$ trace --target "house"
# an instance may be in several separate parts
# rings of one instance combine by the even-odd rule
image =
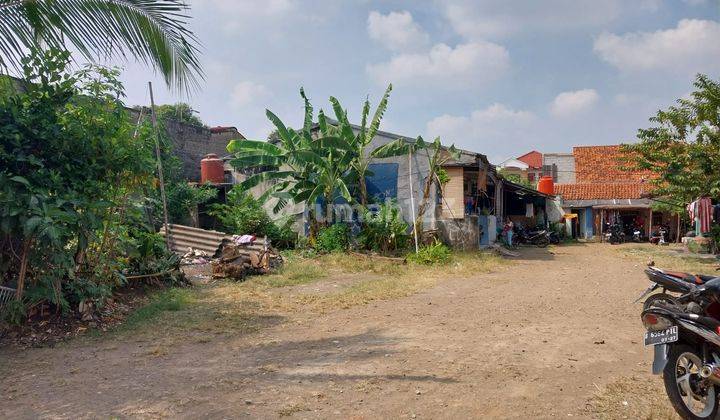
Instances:
[[[497,165],[498,168],[503,170],[504,173],[508,175],[514,174],[519,176],[523,179],[527,179],[530,183],[536,183],[542,175],[543,169],[543,154],[534,150],[516,158],[511,158],[504,161]]]
[[[568,182],[560,182],[554,185],[554,193],[562,199],[562,207],[566,213],[575,215],[571,228],[574,236],[589,239],[603,233],[605,224],[619,222],[624,226],[626,233],[631,234],[634,227],[640,228],[645,237],[649,237],[655,228],[662,224],[669,229],[671,238],[677,235],[677,217],[663,212],[654,212],[651,207],[652,201],[648,196],[652,189],[650,181],[654,175],[649,171],[624,170],[625,162],[630,157],[622,151],[620,145],[586,146],[574,147],[572,154],[545,154],[545,164],[551,162],[556,166],[558,175],[555,179]]]
[[[444,242],[457,248],[472,249],[489,245],[496,240],[498,222],[505,214],[534,220],[537,213],[545,213],[545,196],[533,190],[504,180],[497,176],[495,169],[483,154],[460,149],[458,159],[448,159],[442,167],[447,175],[447,182],[441,188],[433,187],[430,192],[431,208],[426,211],[422,230],[434,233]],[[413,206],[416,212],[422,197],[424,183],[429,171],[427,156],[423,150],[408,156],[398,156],[372,160],[368,170],[373,174],[365,178],[368,192],[376,201],[393,200],[400,206],[405,221],[411,224],[414,219]],[[308,210],[305,203],[291,203],[281,210],[280,216],[295,217],[297,231],[304,232],[308,228]],[[367,149],[368,153],[378,147],[399,139],[414,142],[409,137],[379,130]],[[233,182],[240,182],[247,177],[243,172],[231,167],[228,162],[232,156],[226,156],[226,170],[232,172]],[[252,193],[257,196],[261,195],[271,184],[265,183],[253,188]],[[270,199],[265,208],[271,210],[275,203]],[[528,217],[528,205],[532,201],[532,214]],[[357,131],[361,128],[353,124],[353,129]],[[344,214],[352,214],[351,209]]]

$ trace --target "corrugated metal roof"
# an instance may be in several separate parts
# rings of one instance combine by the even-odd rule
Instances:
[[[207,230],[180,225],[174,224],[169,224],[170,236],[170,244],[172,251],[181,255],[186,253],[189,247],[207,252],[211,255],[215,255],[219,250],[224,240],[230,240],[230,235],[222,232],[211,230]],[[162,227],[159,233],[164,236],[166,231]]]

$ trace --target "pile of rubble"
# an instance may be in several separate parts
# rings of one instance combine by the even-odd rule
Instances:
[[[181,265],[197,265],[206,264],[211,261],[209,260],[213,257],[205,251],[199,250],[189,247],[186,253],[182,255],[181,261]]]
[[[254,237],[247,235],[239,236],[235,235],[229,243],[224,243],[221,253],[220,258],[212,262],[212,269],[213,277],[218,278],[228,278],[242,279],[249,274],[266,274],[282,265],[283,260],[279,253],[269,245],[268,239],[264,239],[259,243],[256,242]]]

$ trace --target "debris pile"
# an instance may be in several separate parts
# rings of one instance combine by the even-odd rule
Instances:
[[[205,251],[195,249],[189,246],[187,252],[182,256],[181,261],[181,265],[194,265],[207,264],[210,260],[211,256]]]
[[[263,240],[262,243],[255,243],[255,238],[249,241],[244,237],[235,235],[230,242],[224,244],[222,249],[220,258],[212,262],[212,274],[214,278],[222,278],[227,277],[237,279],[243,279],[250,274],[265,274],[272,270],[281,266],[284,260],[275,249],[269,246],[267,239]]]

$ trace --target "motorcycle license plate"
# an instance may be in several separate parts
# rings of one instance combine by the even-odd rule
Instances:
[[[651,345],[665,344],[674,342],[678,340],[678,326],[673,326],[661,331],[649,331],[645,333],[645,338],[644,343],[646,346]]]

